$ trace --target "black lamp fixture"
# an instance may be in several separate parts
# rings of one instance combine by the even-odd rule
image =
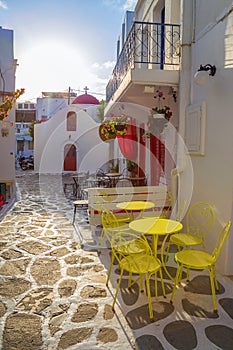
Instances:
[[[200,67],[197,72],[196,72],[194,76],[194,80],[196,84],[201,86],[206,84],[208,80],[208,76],[214,76],[216,72],[216,66],[208,64],[204,65],[200,65]]]
[[[202,66],[204,65],[200,65],[200,67],[198,71],[210,71],[209,74],[210,76],[214,76],[216,72],[216,66],[213,65],[213,66],[209,64],[205,64],[207,65]]]

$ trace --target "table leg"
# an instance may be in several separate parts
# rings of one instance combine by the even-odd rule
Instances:
[[[73,218],[73,223],[74,225],[76,213],[77,207],[78,206],[74,205],[74,209]]]
[[[162,243],[161,250],[161,260],[162,266],[165,272],[170,279],[174,282],[175,282],[175,277],[173,278],[169,272],[166,266],[166,262],[164,260],[164,250],[166,242],[169,236],[169,234],[167,234],[164,238]]]
[[[158,235],[152,235],[152,250],[155,256],[156,258],[157,256],[157,249],[158,239]]]

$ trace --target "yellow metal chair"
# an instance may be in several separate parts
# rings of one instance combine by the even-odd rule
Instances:
[[[107,207],[113,207],[114,205],[112,196],[108,195],[103,191],[99,191],[99,192],[102,196],[102,198],[101,196],[96,204],[97,209],[99,214],[101,215],[103,211],[108,212],[106,211],[111,211],[114,215],[114,221],[117,221],[118,223],[119,224],[124,223],[128,223],[131,221],[131,217],[130,214],[127,213],[123,214],[119,214],[115,215],[113,212],[113,210],[111,210]]]
[[[96,204],[96,208],[98,212],[98,213],[101,217],[102,229],[102,233],[100,239],[100,253],[101,253],[104,241],[104,237],[105,238],[109,241],[108,237],[110,233],[110,238],[112,229],[116,229],[121,226],[124,226],[128,228],[128,225],[131,220],[131,218],[129,214],[121,215],[119,214],[115,215],[112,210],[108,210],[108,206],[113,206],[112,203],[112,197],[107,195],[104,191],[99,193],[103,196],[99,198],[97,203]]]
[[[100,251],[102,251],[103,244],[105,238],[111,245],[111,241],[115,238],[113,236],[120,233],[126,237],[131,231],[127,223],[119,221],[117,219],[113,212],[108,210],[105,210],[101,213],[103,229],[101,237],[101,246]],[[140,242],[136,239],[132,240],[127,244],[122,244],[122,246],[118,243],[118,252],[119,258],[123,255],[135,254],[143,251],[144,247],[140,245]],[[112,253],[111,259],[106,285],[108,285],[114,261],[114,256]],[[137,239],[138,237],[135,235]]]
[[[168,253],[171,243],[176,245],[180,251],[180,247],[188,248],[191,247],[201,246],[205,249],[204,240],[206,235],[209,231],[213,225],[214,217],[212,207],[208,204],[204,202],[197,202],[190,208],[186,216],[186,226],[187,232],[185,233],[182,232],[171,235],[169,242],[168,249]]]
[[[172,196],[171,192],[168,191],[166,197],[167,198],[164,198],[163,208],[161,208],[158,212],[158,209],[156,205],[154,209],[151,210],[153,211],[147,212],[142,212],[140,218],[157,217],[164,218],[164,219],[169,218],[170,211],[172,206]],[[156,203],[158,199],[157,200],[157,195],[156,192],[153,196],[152,202]]]
[[[205,269],[209,271],[214,310],[217,313],[216,290],[218,290],[218,286],[215,269],[215,264],[223,246],[229,234],[232,223],[229,221],[225,226],[220,234],[212,254],[207,253],[202,251],[192,250],[184,250],[176,253],[175,258],[176,261],[179,266],[178,267],[176,275],[175,282],[171,297],[171,303],[173,303],[176,289],[181,279],[183,267],[185,267],[188,269],[194,269],[201,270]]]
[[[128,288],[129,288],[140,279],[140,290],[143,291],[143,276],[145,276],[147,296],[148,296],[148,302],[150,320],[154,317],[153,313],[151,296],[150,285],[150,279],[154,274],[155,278],[155,292],[156,298],[158,294],[157,279],[157,273],[159,272],[160,276],[163,296],[165,297],[165,292],[161,268],[161,264],[160,260],[155,257],[148,243],[147,239],[143,236],[138,236],[132,233],[119,233],[114,235],[111,243],[113,257],[118,261],[120,271],[120,275],[117,286],[112,307],[114,311],[114,308],[120,287],[124,271],[129,272]],[[132,274],[140,275],[133,282],[132,278]],[[136,247],[136,248],[132,253],[132,247]]]
[[[130,219],[129,216],[116,216],[112,211],[105,208],[104,210],[103,207],[101,213],[100,211],[102,226],[102,232],[100,238],[100,252],[102,251],[103,243],[104,245],[104,241],[106,238],[109,243],[112,239],[112,235],[117,232],[121,229],[129,230],[129,228],[128,224]]]

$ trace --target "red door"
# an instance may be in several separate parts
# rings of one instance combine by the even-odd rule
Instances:
[[[75,145],[69,144],[67,144],[64,149],[64,171],[76,171],[76,149]]]
[[[162,176],[164,176],[164,172],[165,154],[165,148],[164,144],[160,139],[153,135],[151,135],[150,138],[150,165],[151,185],[155,186],[159,185],[161,175]]]

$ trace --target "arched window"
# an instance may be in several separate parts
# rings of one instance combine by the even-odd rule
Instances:
[[[77,117],[75,112],[71,111],[67,113],[67,131],[76,131]]]

